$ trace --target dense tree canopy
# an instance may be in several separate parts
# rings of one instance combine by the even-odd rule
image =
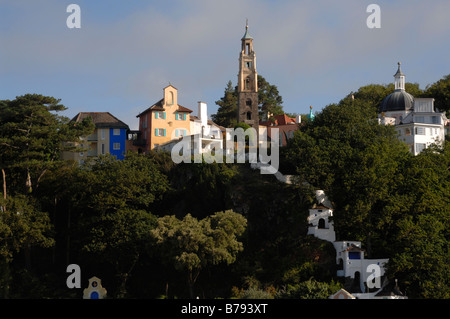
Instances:
[[[307,211],[315,201],[314,190],[323,188],[334,205],[334,224],[338,239],[362,241],[367,257],[390,259],[387,274],[389,280],[398,279],[401,290],[410,298],[450,298],[449,290],[450,148],[448,142],[441,148],[428,148],[417,156],[410,155],[405,144],[398,140],[393,127],[379,125],[376,118],[378,107],[383,98],[393,91],[393,85],[372,84],[360,88],[337,103],[331,104],[316,114],[314,121],[305,121],[280,154],[280,171],[298,176],[297,183],[288,185],[278,182],[273,175],[261,175],[247,164],[217,163],[174,164],[167,153],[127,154],[123,161],[106,155],[83,165],[58,159],[60,152],[81,136],[91,134],[94,125],[89,120],[75,126],[57,113],[65,108],[58,99],[32,94],[0,101],[0,168],[3,174],[0,195],[0,298],[81,298],[80,291],[65,288],[67,264],[76,263],[82,267],[83,285],[92,274],[101,278],[110,298],[177,298],[197,296],[208,298],[326,298],[344,285],[336,275],[336,252],[330,243],[308,235]],[[406,90],[417,97],[433,96],[437,107],[447,111],[448,80],[447,76],[423,90],[416,84],[407,83]],[[221,125],[235,127],[236,91],[229,81],[215,119]],[[261,79],[260,106],[275,114],[283,102],[276,88]]]

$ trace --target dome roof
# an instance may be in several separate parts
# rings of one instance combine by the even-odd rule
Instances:
[[[380,106],[380,112],[397,111],[404,111],[404,110],[408,111],[413,109],[414,101],[414,97],[410,94],[403,90],[396,90],[385,98],[383,100]]]

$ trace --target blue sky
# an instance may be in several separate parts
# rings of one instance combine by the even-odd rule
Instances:
[[[245,19],[249,19],[249,30],[254,39],[258,73],[277,86],[283,98],[285,112],[307,113],[311,104],[317,112],[328,104],[336,102],[361,86],[372,83],[385,84],[392,82],[398,61],[402,61],[402,68],[408,82],[418,83],[423,88],[450,73],[450,0],[397,0],[393,1],[363,0],[268,1],[258,0],[168,0],[164,1],[124,0],[0,0],[0,99],[11,99],[27,93],[36,93],[58,97],[68,109],[63,114],[70,117],[81,111],[109,111],[135,129],[137,125],[136,114],[162,98],[163,88],[170,83],[179,90],[179,104],[197,111],[197,101],[207,102],[209,116],[217,111],[215,101],[221,98],[228,79],[236,86],[240,42],[245,30]],[[66,27],[67,7],[72,2],[81,7],[81,29],[70,29]],[[381,9],[381,29],[369,29],[366,24],[367,5],[377,3]]]

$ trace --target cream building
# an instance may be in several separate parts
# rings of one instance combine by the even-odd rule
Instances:
[[[176,138],[189,134],[190,128],[190,114],[192,110],[178,104],[178,91],[174,86],[170,85],[163,89],[163,98],[136,116],[139,118],[139,136],[135,142],[135,145],[139,146],[141,152],[147,152]]]
[[[399,139],[407,144],[411,153],[416,155],[432,144],[442,145],[445,139],[445,126],[448,121],[444,112],[440,112],[434,108],[434,98],[415,98],[405,90],[405,75],[400,68],[401,64],[399,61],[397,73],[394,76],[394,84],[395,90],[383,100],[380,106],[379,123],[385,125],[394,125],[398,134]]]

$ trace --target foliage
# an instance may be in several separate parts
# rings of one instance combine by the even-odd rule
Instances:
[[[91,121],[84,121],[76,126],[70,124],[67,118],[56,114],[66,109],[63,104],[59,104],[60,100],[51,97],[34,94],[26,94],[11,101],[7,100],[0,103],[0,167],[9,173],[16,171],[21,174],[23,180],[16,186],[16,191],[24,191],[31,192],[33,184],[38,184],[40,179],[52,165],[60,160],[60,153],[69,147],[64,142],[74,142],[79,141],[79,136],[87,135],[94,129]]]
[[[284,299],[326,299],[341,288],[340,284],[333,281],[329,283],[324,282],[320,282],[313,279],[309,279],[309,280],[298,283],[299,284],[289,285],[280,290],[277,295],[277,298]]]
[[[225,127],[233,127],[237,122],[237,105],[238,101],[237,96],[237,87],[235,88],[232,87],[232,82],[228,81],[225,89],[224,96],[219,100],[215,102],[219,107],[217,113],[211,116],[213,121],[218,125]]]
[[[233,263],[236,259],[237,254],[243,249],[242,243],[238,241],[238,237],[244,232],[246,225],[246,219],[241,215],[230,210],[216,213],[200,221],[188,214],[181,220],[172,215],[159,218],[155,229],[151,231],[152,236],[158,245],[160,245],[164,260],[169,263],[174,263],[176,269],[187,272],[187,281],[189,286],[190,298],[194,298],[194,292],[193,287],[201,270],[205,268],[209,265],[216,265],[223,262],[227,264]]]
[[[393,85],[367,85],[317,113],[314,121],[303,121],[301,128],[281,151],[281,171],[299,175],[298,183],[289,185],[278,182],[273,175],[261,175],[246,164],[206,163],[174,165],[168,154],[152,152],[146,155],[128,154],[122,162],[108,155],[81,166],[72,162],[59,160],[59,154],[92,131],[94,125],[89,120],[75,126],[57,113],[65,109],[58,99],[32,94],[0,101],[0,167],[3,184],[0,202],[0,296],[7,298],[32,298],[77,297],[74,292],[65,288],[65,269],[70,262],[80,264],[84,274],[94,274],[101,277],[110,297],[182,297],[186,296],[252,298],[327,298],[342,286],[336,279],[335,251],[331,244],[306,234],[308,209],[314,202],[314,189],[324,189],[334,205],[334,224],[338,237],[362,241],[369,257],[389,258],[387,275],[390,280],[398,279],[401,290],[410,298],[450,298],[449,281],[450,146],[447,142],[443,148],[430,148],[413,157],[391,127],[378,125],[376,118],[379,104],[393,89]],[[446,111],[449,75],[422,91],[417,84],[407,83],[406,90],[415,97],[430,96],[436,99],[435,106]],[[235,119],[235,90],[229,82],[225,91],[223,119]],[[283,104],[278,92],[265,87],[267,100],[259,99],[266,110]],[[239,123],[229,121],[225,126],[233,127]]]
[[[14,197],[10,197],[6,200],[0,200],[0,204],[3,208],[0,212],[1,216],[0,221],[0,257],[9,262],[12,260],[14,253],[18,252],[24,249],[28,249],[34,246],[45,247],[51,247],[55,241],[48,235],[51,230],[49,217],[46,213],[39,211],[36,207],[36,202],[23,195],[18,195]]]
[[[435,107],[442,112],[446,112],[447,116],[450,117],[450,74],[445,76],[441,79],[433,84],[426,87],[424,94],[425,97],[431,97],[435,99]]]
[[[226,127],[234,127],[237,123],[237,114],[238,96],[237,87],[233,88],[231,81],[228,81],[225,89],[224,96],[215,103],[219,106],[217,113],[212,115],[212,120],[217,124]],[[270,84],[265,78],[258,74],[258,106],[261,119],[268,111],[274,115],[283,114],[283,101],[276,85]]]

